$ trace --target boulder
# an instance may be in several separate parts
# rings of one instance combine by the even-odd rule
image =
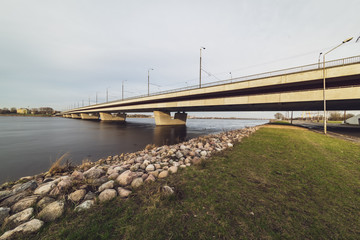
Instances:
[[[71,179],[63,179],[65,180],[61,180],[58,184],[57,187],[59,188],[60,192],[63,192],[67,190],[71,187],[73,183]]]
[[[155,170],[155,166],[153,164],[149,164],[149,166],[148,164],[145,170],[148,172],[154,171]]]
[[[94,200],[94,199],[96,196],[96,194],[90,191],[85,195],[84,200]]]
[[[161,187],[161,192],[165,194],[166,195],[170,195],[174,194],[174,190],[170,187],[166,185],[166,186]]]
[[[21,199],[25,197],[30,195],[31,194],[30,191],[22,191],[24,192],[20,192],[15,195],[13,195],[5,199],[0,203],[0,207],[9,207],[16,203],[17,202]]]
[[[74,211],[78,212],[81,211],[87,210],[89,209],[94,205],[95,201],[93,200],[86,200],[83,202],[74,209]]]
[[[118,187],[118,193],[121,198],[125,198],[129,196],[132,192],[133,191],[120,187]]]
[[[103,176],[97,179],[95,179],[92,181],[92,185],[97,187],[100,186],[105,183],[109,181],[109,180],[107,176]]]
[[[50,192],[56,185],[54,182],[55,181],[50,181],[52,182],[48,182],[39,186],[39,187],[35,189],[34,194],[40,195],[44,195]]]
[[[153,176],[155,175],[151,175],[151,174],[146,178],[145,183],[153,182],[157,179]]]
[[[100,202],[108,201],[116,197],[117,195],[117,194],[116,190],[112,189],[107,189],[105,190],[100,193],[99,198]]]
[[[6,217],[7,218],[9,216],[10,208],[8,208],[0,207],[0,226],[2,225]]]
[[[99,178],[106,173],[105,172],[105,171],[101,169],[94,167],[92,167],[92,168],[83,173],[83,176],[87,179],[95,179]]]
[[[109,181],[101,185],[98,190],[100,192],[104,191],[106,189],[112,189],[114,186],[114,181],[112,180]]]
[[[62,201],[56,201],[52,203],[51,203],[44,208],[38,215],[38,217],[42,220],[46,222],[50,222],[55,220],[61,216],[64,212],[64,202]]]
[[[129,170],[126,171],[119,175],[119,176],[116,180],[119,184],[119,185],[123,186],[127,186],[128,185],[132,182],[133,178],[135,178],[137,176],[136,173],[133,172]]]
[[[11,228],[12,227],[17,226],[24,222],[28,221],[30,219],[34,212],[34,210],[33,208],[29,208],[20,212],[13,215],[12,215],[6,219],[4,225]]]
[[[159,179],[166,178],[168,175],[168,171],[163,171],[159,173],[158,177]]]
[[[110,174],[108,178],[111,180],[115,180],[119,175],[120,174],[116,172],[112,172],[114,173]]]
[[[16,188],[11,191],[14,193],[14,194],[25,191],[29,189],[30,190],[34,190],[36,189],[38,185],[35,180],[33,180],[22,184]]]
[[[0,201],[13,195],[12,191],[8,190],[3,190],[5,191],[0,191]]]
[[[143,181],[142,177],[138,177],[140,178],[136,178],[132,181],[131,186],[134,190],[135,189],[143,185]]]
[[[21,234],[26,234],[33,233],[37,232],[43,225],[45,223],[40,220],[36,219],[32,219],[32,220],[27,222],[20,225],[14,229],[6,232],[0,237],[0,240],[14,239],[12,238],[14,238],[16,234],[20,233]]]
[[[76,180],[80,181],[84,179],[84,174],[81,172],[76,170],[71,174],[71,178],[74,180]]]
[[[33,195],[34,196],[29,196],[22,199],[16,203],[11,207],[12,212],[16,213],[24,210],[31,207],[31,206],[35,205],[37,201],[39,198],[39,196]]]
[[[177,166],[173,166],[169,168],[169,172],[173,174],[177,172],[178,171],[178,167]]]
[[[73,201],[74,202],[78,202],[83,199],[86,194],[86,190],[84,189],[80,189],[78,190],[77,190],[73,192],[70,194],[69,195],[69,200]]]
[[[37,203],[37,207],[40,209],[43,209],[44,208],[51,203],[55,201],[55,199],[45,196],[46,197],[44,197]]]

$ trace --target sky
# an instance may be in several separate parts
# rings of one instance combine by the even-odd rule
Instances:
[[[98,102],[106,102],[106,90],[110,101],[122,98],[122,83],[124,83],[124,97],[146,94],[148,72],[150,68],[150,92],[154,92],[183,87],[197,85],[199,80],[199,48],[206,47],[202,52],[203,72],[202,82],[204,83],[314,63],[318,61],[319,53],[330,49],[350,37],[355,38],[326,56],[329,60],[360,55],[360,42],[355,41],[360,35],[360,0],[305,0],[299,1],[277,0],[178,0],[134,0],[130,1],[120,0],[53,0],[0,0],[0,107],[24,107],[33,108],[46,106],[59,110],[95,103],[97,94]],[[274,112],[250,113],[228,113],[228,116],[247,117],[273,117]],[[199,114],[204,117],[212,113]]]

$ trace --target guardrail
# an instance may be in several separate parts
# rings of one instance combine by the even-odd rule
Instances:
[[[321,69],[323,68],[323,62],[319,63],[311,64],[296,67],[273,71],[257,74],[240,77],[212,82],[210,83],[202,84],[201,88],[221,85],[226,84],[239,82],[259,79],[269,77],[279,76],[287,74],[295,73],[304,72],[312,70]],[[125,98],[122,100],[116,100],[100,104],[108,104],[110,103],[134,99],[152,96],[156,96],[165,94],[170,93],[179,92],[187,90],[200,89],[199,85],[189,86],[185,87],[162,91],[149,94],[141,95]],[[325,68],[329,68],[334,67],[347,65],[356,63],[360,63],[360,56],[354,56],[352,57],[344,58],[325,62]],[[82,108],[71,109],[73,110],[82,109]],[[90,106],[96,106],[95,104]]]

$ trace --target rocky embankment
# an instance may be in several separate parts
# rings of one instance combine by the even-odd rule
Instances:
[[[61,217],[67,207],[77,211],[89,210],[94,204],[110,200],[116,197],[125,198],[131,195],[132,191],[146,183],[156,181],[156,179],[166,178],[170,174],[175,174],[179,169],[183,169],[200,163],[215,153],[233,147],[233,144],[257,130],[257,127],[231,131],[218,134],[199,137],[176,145],[156,147],[147,147],[143,150],[133,153],[110,156],[106,159],[101,159],[96,162],[86,162],[70,171],[46,173],[22,178],[14,183],[5,183],[0,188],[0,225],[3,230],[9,230],[0,236],[0,240],[9,239],[18,234],[27,234],[36,232],[43,226],[44,222],[51,222]],[[171,194],[173,190],[168,186],[164,186],[162,190]]]

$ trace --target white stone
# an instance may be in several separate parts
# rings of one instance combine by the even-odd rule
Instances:
[[[152,164],[151,164],[147,166],[145,170],[148,172],[153,171],[155,170],[155,166]]]
[[[132,192],[133,191],[120,187],[118,187],[118,193],[121,198],[125,198],[129,196]]]
[[[25,234],[32,233],[36,232],[43,226],[44,222],[40,220],[36,219],[32,219],[31,221],[24,223],[20,225],[14,229],[6,232],[0,237],[0,240],[3,240],[12,239],[13,237],[16,233],[20,233]]]
[[[117,194],[116,190],[112,189],[108,189],[104,190],[104,191],[100,193],[99,198],[100,202],[108,201],[116,197],[117,195]]]
[[[0,207],[0,227],[7,216],[8,217],[9,216],[10,208],[2,207]]]
[[[20,200],[11,207],[12,211],[12,212],[16,213],[28,208],[34,205],[37,201],[39,197],[40,196],[28,196],[30,197],[26,197]]]
[[[201,150],[200,155],[205,157],[207,154],[207,152],[206,151],[202,151]]]
[[[37,188],[35,189],[34,194],[40,195],[44,195],[50,192],[56,185],[54,182],[55,181],[52,181],[41,185]]]
[[[86,194],[86,190],[84,189],[80,189],[78,190],[77,190],[73,192],[70,194],[69,195],[69,200],[73,201],[74,202],[78,202],[83,199]]]
[[[169,172],[173,174],[177,172],[178,171],[178,167],[177,166],[173,166],[169,168]]]
[[[159,179],[164,178],[166,178],[168,175],[168,171],[163,171],[159,173],[158,177]]]
[[[32,208],[28,208],[20,212],[10,216],[10,217],[5,220],[5,225],[11,224],[18,225],[21,223],[26,221],[30,219],[30,218],[33,214],[34,213],[34,209]]]
[[[95,203],[94,200],[86,200],[75,208],[74,211],[81,211],[90,209],[94,204]]]
[[[106,189],[112,189],[114,186],[114,181],[112,180],[109,181],[101,185],[98,190],[100,192],[104,191]]]
[[[230,146],[230,148],[233,147],[233,144],[229,143],[227,144],[229,148]]]
[[[136,189],[137,188],[141,186],[142,184],[143,186],[143,181],[142,177],[138,177],[140,178],[135,178],[132,182],[131,184],[132,188]]]

